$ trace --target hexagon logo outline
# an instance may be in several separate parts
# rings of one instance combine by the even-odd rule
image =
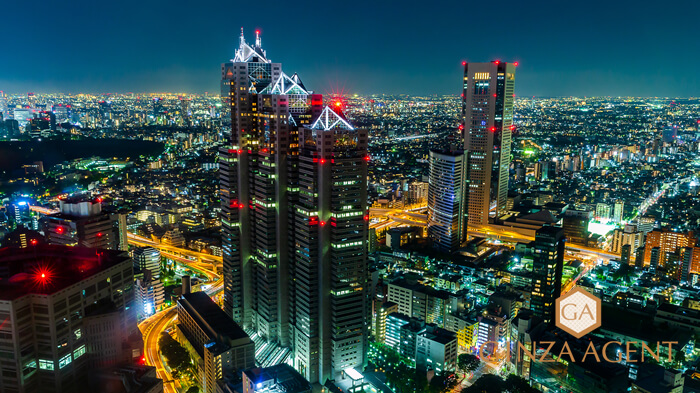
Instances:
[[[555,325],[570,334],[576,338],[580,338],[601,326],[602,318],[602,303],[601,299],[595,296],[586,290],[580,287],[576,287],[555,300]],[[588,326],[577,331],[572,327],[566,324],[566,320],[562,314],[562,302],[578,294],[585,296],[587,300],[595,303],[595,320]],[[576,303],[568,303],[563,305],[564,306]],[[576,304],[579,306],[584,306],[581,304]]]

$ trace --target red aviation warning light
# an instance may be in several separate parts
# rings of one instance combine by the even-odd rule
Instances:
[[[496,131],[496,127],[491,127],[491,131],[494,132]]]
[[[58,232],[56,233],[62,234],[64,232],[64,228],[59,226],[60,227],[57,227],[56,231]]]
[[[369,155],[366,155],[364,158],[364,159],[366,162],[370,162],[371,158]]]
[[[513,63],[515,67],[516,65],[516,68],[519,64],[519,62],[514,62],[515,63]]]
[[[495,60],[494,62],[497,66],[498,64],[499,66],[500,62],[499,60]]]
[[[325,164],[326,160],[322,158],[321,160],[320,158],[320,163],[323,164]]]
[[[364,215],[363,217],[364,221],[369,221],[369,215]]]
[[[462,66],[466,66],[467,62],[466,61],[462,61]]]
[[[34,278],[35,283],[41,286],[45,286],[51,283],[52,276],[52,272],[46,267],[42,266],[36,269],[34,273],[35,273]]]
[[[462,124],[461,123],[458,127],[459,130],[462,131],[464,130],[464,125]]]

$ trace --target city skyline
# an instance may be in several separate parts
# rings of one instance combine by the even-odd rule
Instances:
[[[623,63],[605,50],[631,34],[643,40],[652,27],[628,28],[645,6],[548,6],[544,12],[528,5],[432,4],[428,7],[360,3],[343,12],[345,3],[300,8],[293,15],[272,4],[228,6],[220,14],[262,14],[273,29],[296,26],[270,35],[270,46],[262,29],[237,28],[234,53],[181,62],[183,72],[148,79],[175,88],[196,79],[218,77],[209,94],[0,94],[0,391],[8,393],[76,393],[88,391],[146,393],[659,393],[700,392],[700,103],[700,99],[587,97],[535,98],[521,92],[535,81],[543,89],[570,89],[581,81],[559,77],[597,72],[594,63],[605,59],[615,92],[641,86],[660,93],[661,71],[695,93],[694,75],[673,64],[637,63],[634,44],[620,45]],[[196,48],[204,53],[225,37],[209,33],[232,23],[197,20],[207,0],[178,25],[181,2],[135,7],[87,3],[72,15],[100,44],[79,52],[97,62],[104,47],[123,54],[121,42],[135,35],[143,39],[113,69],[69,62],[87,78],[102,71],[101,83],[141,82],[136,74],[156,57],[167,66],[174,56],[195,54],[186,38],[210,37]],[[448,80],[462,94],[394,95],[390,87],[441,90],[442,66],[466,46],[506,52],[540,33],[567,25],[539,48],[561,58],[542,79],[517,56],[459,59],[460,76]],[[400,40],[385,32],[406,24],[418,27],[420,21],[461,24],[413,40],[416,30],[407,31]],[[46,80],[81,86],[48,63],[32,79],[39,87]],[[358,82],[339,84],[323,71],[331,58],[350,58],[331,73]],[[84,16],[101,13],[109,39],[103,41]],[[596,22],[618,18],[619,38],[599,40],[608,30]],[[666,19],[654,26],[660,38],[675,33]],[[368,24],[390,10],[399,15],[382,26]],[[526,27],[524,36],[518,23],[536,17],[551,24]],[[206,73],[186,72],[188,64],[207,61]],[[414,58],[399,67],[397,54],[410,47]],[[66,29],[65,55],[79,44]],[[114,28],[125,17],[153,21]],[[380,95],[354,94],[364,85],[385,93]],[[570,60],[572,53],[589,58],[582,65]],[[72,2],[51,17],[77,9]],[[319,23],[306,23],[315,13],[323,16]],[[674,9],[671,4],[656,13],[657,18]],[[138,50],[155,38],[148,54]],[[158,29],[161,19],[176,30]],[[568,35],[579,24],[589,29]],[[578,35],[597,45],[589,49]],[[665,46],[677,50],[683,39]],[[549,16],[576,15],[577,20]],[[527,55],[542,55],[527,46]],[[542,46],[555,40],[566,45]]]
[[[0,67],[0,90],[12,93],[41,92],[141,92],[146,91],[217,92],[218,77],[209,67],[224,56],[233,57],[239,28],[243,26],[250,37],[257,28],[264,37],[286,36],[286,40],[272,40],[266,47],[276,55],[272,60],[283,59],[322,94],[338,91],[362,94],[460,94],[454,83],[460,77],[461,61],[479,62],[496,60],[520,62],[523,76],[519,79],[519,90],[523,96],[639,96],[688,97],[700,90],[700,77],[677,68],[678,63],[696,64],[700,55],[678,37],[693,36],[693,16],[700,11],[698,3],[677,2],[658,9],[649,0],[628,8],[623,4],[591,3],[585,8],[561,8],[551,3],[535,6],[514,2],[504,5],[498,20],[486,17],[470,20],[467,29],[461,15],[472,14],[487,15],[498,11],[485,5],[441,3],[429,8],[409,5],[400,8],[405,18],[391,18],[399,7],[391,4],[354,3],[350,6],[338,3],[320,4],[301,14],[281,4],[270,6],[277,11],[264,20],[229,20],[228,14],[212,12],[220,4],[212,2],[193,8],[177,1],[166,8],[159,5],[105,4],[80,7],[76,4],[49,5],[36,18],[33,29],[23,34],[21,44]],[[5,37],[23,30],[20,18],[11,18],[0,29]],[[81,28],[62,30],[54,41],[55,20],[80,21]],[[343,29],[338,29],[327,15],[343,14],[348,21]],[[468,29],[489,32],[485,39],[467,41]],[[8,5],[7,14],[22,13],[17,3]],[[314,29],[294,29],[297,24],[312,24]],[[430,59],[430,72],[422,65],[426,57]],[[323,47],[337,47],[337,51],[317,51]],[[294,11],[294,26],[285,16]],[[241,5],[239,12],[251,11],[250,6]],[[439,21],[427,28],[426,21]],[[309,53],[313,54],[313,61],[306,61]],[[95,17],[109,13],[111,18]],[[309,49],[299,51],[297,44]]]

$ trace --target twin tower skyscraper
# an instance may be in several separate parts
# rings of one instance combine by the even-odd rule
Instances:
[[[312,383],[347,378],[347,370],[355,368],[361,371],[366,363],[369,306],[367,249],[368,229],[367,189],[368,131],[354,128],[342,114],[342,105],[324,105],[322,96],[307,89],[297,74],[285,74],[281,64],[270,61],[262,47],[258,31],[253,45],[248,44],[241,31],[239,47],[231,61],[222,64],[222,97],[231,122],[230,144],[220,151],[220,170],[223,252],[224,310],[247,331],[254,332],[268,343],[290,349],[292,366]]]

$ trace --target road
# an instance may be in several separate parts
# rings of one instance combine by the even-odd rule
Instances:
[[[370,216],[374,218],[384,217],[386,220],[375,222],[369,226],[378,231],[404,225],[409,225],[425,227],[427,224],[427,215],[418,213],[415,211],[423,210],[427,207],[422,206],[408,210],[382,208],[370,208]],[[491,225],[484,225],[482,226],[473,226],[469,228],[468,234],[472,236],[483,237],[505,242],[529,242],[534,240],[534,236],[518,232],[507,227]],[[620,255],[609,251],[575,244],[568,243],[566,247],[568,251],[572,251],[582,256],[605,260],[615,259],[619,259]]]
[[[172,306],[155,314],[141,323],[139,327],[143,335],[146,364],[156,368],[157,377],[163,380],[164,392],[178,393],[176,382],[173,380],[161,357],[158,344],[158,340],[160,336],[175,319],[177,316],[176,307]]]
[[[163,379],[164,392],[169,393],[178,393],[181,386],[179,381],[173,379],[168,368],[164,362],[160,353],[158,342],[160,336],[175,320],[177,316],[176,306],[172,306],[161,311],[146,319],[139,324],[139,328],[142,333],[144,342],[144,353],[147,365],[154,366],[156,369],[157,377]],[[209,288],[205,291],[209,296],[214,297],[223,290],[223,280],[219,279]]]
[[[171,259],[186,267],[207,277],[209,281],[214,281],[219,277],[216,271],[218,266],[222,265],[222,257],[198,252],[186,249],[161,244],[129,232],[127,234],[129,244],[140,247],[152,247],[158,249],[161,253],[161,255]]]

